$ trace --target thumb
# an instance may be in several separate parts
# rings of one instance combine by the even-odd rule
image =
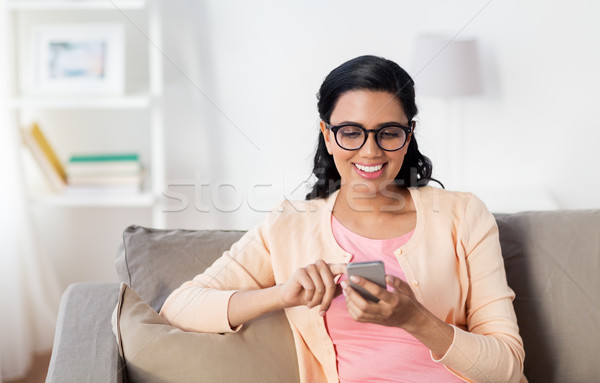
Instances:
[[[404,289],[405,285],[410,291],[410,287],[401,279],[397,277],[390,274],[389,274],[387,275],[386,276],[386,280],[388,284],[396,290],[396,291],[405,295],[409,295]]]
[[[400,290],[401,284],[401,280],[398,278],[390,274],[386,275],[386,282],[392,287],[396,290]]]

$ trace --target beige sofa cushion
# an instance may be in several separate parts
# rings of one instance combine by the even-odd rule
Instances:
[[[163,230],[131,225],[123,232],[123,242],[115,260],[115,264],[119,280],[126,283],[134,289],[142,299],[158,312],[169,294],[183,283],[200,274],[236,242],[245,233],[241,231],[209,230]]]
[[[291,331],[285,315],[282,311],[272,313],[245,324],[238,333],[216,334],[186,332],[172,326],[146,303],[139,296],[133,289],[122,282],[117,307],[117,335],[120,355],[125,361],[129,383],[142,382],[146,383],[159,382],[295,382],[299,381],[298,366]]]

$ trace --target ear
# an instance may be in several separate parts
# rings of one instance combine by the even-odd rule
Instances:
[[[320,128],[324,138],[328,153],[332,155],[331,143],[331,139],[330,132],[327,128],[324,121],[320,121]]]

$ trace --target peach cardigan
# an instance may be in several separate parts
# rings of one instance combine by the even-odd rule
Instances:
[[[407,243],[394,252],[418,300],[439,318],[454,326],[454,339],[446,354],[436,362],[444,364],[450,371],[467,381],[517,382],[526,380],[523,374],[524,351],[512,302],[515,295],[507,284],[495,219],[480,200],[470,193],[454,192],[428,187],[409,188],[416,208],[417,222],[413,236]],[[169,296],[159,313],[172,324],[187,331],[208,332],[230,332],[240,330],[230,328],[227,316],[229,298],[237,290],[266,288],[286,281],[296,269],[321,259],[329,263],[346,263],[352,256],[342,250],[333,237],[331,225],[331,212],[338,195],[337,191],[328,198],[308,201],[285,201],[270,213],[264,221],[249,231],[202,274],[185,283]],[[336,358],[333,346],[317,307],[310,309],[301,306],[285,309],[294,337],[302,382],[337,382]]]

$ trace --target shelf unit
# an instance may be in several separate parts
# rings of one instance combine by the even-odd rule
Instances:
[[[34,121],[24,121],[26,113],[68,112],[106,114],[125,112],[143,113],[148,120],[147,132],[149,139],[148,158],[143,162],[148,171],[146,175],[148,185],[142,193],[133,195],[74,195],[45,193],[41,190],[32,190],[31,185],[26,185],[27,193],[31,204],[54,207],[146,207],[152,209],[152,226],[160,228],[165,226],[165,217],[159,206],[160,199],[165,178],[164,133],[163,120],[163,72],[162,68],[160,0],[4,0],[5,24],[4,28],[8,58],[7,67],[8,102],[5,106],[8,110],[10,130],[17,146],[20,141],[19,128]],[[119,18],[124,26],[134,26],[130,30],[140,34],[146,42],[148,51],[147,62],[148,76],[140,91],[129,90],[127,86],[124,94],[117,96],[41,96],[28,94],[20,82],[23,76],[21,72],[25,67],[19,50],[18,41],[26,40],[19,24],[26,16],[37,12],[36,19],[41,19],[45,23],[61,23],[60,18],[71,15],[92,15],[97,19],[109,15],[112,19]],[[148,28],[141,30],[133,24],[127,13],[131,12],[143,18]],[[22,175],[25,171],[22,158],[20,165]],[[51,131],[52,126],[43,127]]]
[[[151,105],[151,97],[145,93],[138,95],[134,95],[118,97],[90,98],[73,98],[66,97],[62,98],[40,97],[22,97],[9,99],[8,104],[8,108],[13,110],[34,109],[122,109],[126,110],[141,109],[148,109]]]
[[[125,9],[129,10],[134,9],[144,9],[147,4],[147,0],[47,0],[7,0],[6,5],[8,9],[28,10],[90,10],[113,9]]]
[[[34,204],[58,207],[152,207],[154,204],[154,197],[151,192],[146,192],[139,195],[131,196],[114,196],[108,195],[98,199],[98,196],[68,196],[47,194],[33,195],[32,200]]]

